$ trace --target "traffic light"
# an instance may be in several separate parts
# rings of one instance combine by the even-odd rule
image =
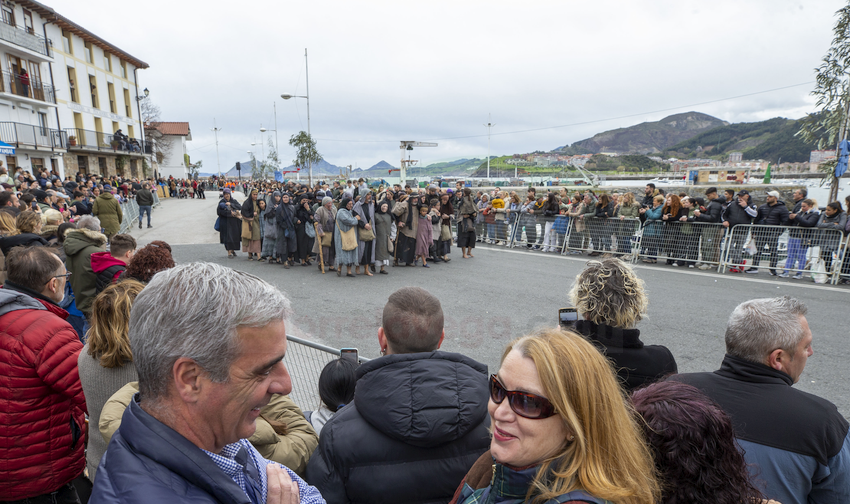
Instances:
[[[240,162],[236,162],[236,169],[237,171],[241,171],[241,164]]]

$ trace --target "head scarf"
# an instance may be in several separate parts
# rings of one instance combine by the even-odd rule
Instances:
[[[347,209],[347,207],[348,203],[352,201],[352,199],[348,197],[344,197],[341,202],[339,208],[342,209]]]
[[[322,206],[324,206],[333,201],[331,197],[327,196],[326,196],[322,198]]]

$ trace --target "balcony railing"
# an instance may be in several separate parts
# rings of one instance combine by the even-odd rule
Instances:
[[[50,58],[53,58],[51,46],[48,40],[41,36],[31,32],[31,30],[9,24],[10,20],[4,19],[0,19],[0,39],[25,48]]]
[[[54,104],[56,103],[54,88],[49,85],[43,84],[40,80],[30,77],[22,79],[22,76],[7,71],[3,71],[0,81],[0,91],[34,99]]]
[[[64,132],[67,134],[69,149],[82,149],[104,151],[110,151],[131,154],[140,154],[145,151],[144,141],[136,139],[125,137],[123,142],[116,138],[114,134],[76,128],[66,128]]]
[[[39,149],[67,149],[67,135],[64,131],[27,124],[12,122],[0,122],[0,140],[16,147],[25,147]]]

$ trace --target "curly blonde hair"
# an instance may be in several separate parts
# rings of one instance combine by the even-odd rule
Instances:
[[[586,268],[578,274],[569,294],[571,302],[586,319],[594,323],[625,329],[634,328],[645,314],[648,306],[648,299],[644,288],[645,284],[634,272],[631,266],[616,258],[611,257],[596,261],[589,261]]]

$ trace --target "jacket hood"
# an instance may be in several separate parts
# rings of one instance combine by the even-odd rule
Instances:
[[[103,199],[107,200],[114,199],[114,197],[112,193],[108,192],[101,192],[101,193],[98,197],[98,199]]]
[[[433,352],[391,355],[370,361],[360,366],[357,371],[358,378],[354,401],[358,411],[367,422],[388,436],[414,446],[423,447],[432,447],[459,439],[481,424],[487,415],[487,404],[489,399],[487,366],[460,354],[437,351]]]
[[[34,298],[24,293],[8,288],[0,288],[0,317],[14,311],[29,309],[42,310],[47,310],[44,304],[38,301]]]
[[[65,252],[69,255],[75,255],[85,248],[90,246],[99,247],[105,246],[107,239],[105,235],[101,233],[87,229],[75,229],[67,232],[64,244]]]
[[[92,269],[95,274],[99,273],[114,265],[126,266],[126,264],[122,261],[113,257],[110,252],[99,252],[91,254],[91,261]]]

